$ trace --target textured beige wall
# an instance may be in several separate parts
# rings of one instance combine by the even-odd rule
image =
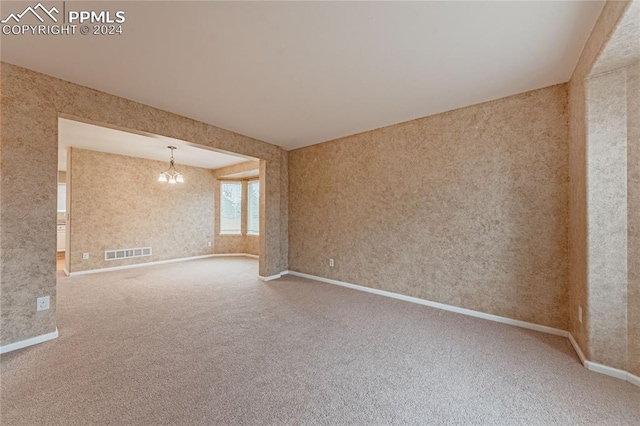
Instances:
[[[281,170],[286,167],[286,156],[279,147],[203,123],[2,62],[0,66],[1,140],[0,223],[2,223],[0,245],[1,302],[0,344],[4,345],[54,331],[56,327],[56,227],[57,122],[60,115],[123,129],[129,129],[181,139],[200,145],[264,160],[261,168],[265,194],[261,201],[264,234],[260,236],[260,274],[269,276],[287,269],[286,212],[286,197],[287,183]],[[52,309],[36,313],[36,297],[50,294]]]
[[[569,330],[587,358],[589,358],[588,331],[586,324],[589,316],[587,290],[587,210],[586,199],[587,195],[586,172],[586,131],[585,127],[586,119],[585,92],[583,78],[573,78],[569,84],[569,163],[570,185],[569,212],[570,221],[569,226]],[[579,319],[578,310],[582,308],[582,323]]]
[[[181,165],[176,165],[185,177],[185,184],[170,185],[157,182],[158,173],[166,169],[168,163],[164,162],[71,148],[71,182],[72,194],[69,226],[71,235],[69,256],[71,265],[70,273],[88,270],[211,254],[213,239],[214,178],[211,170]],[[133,248],[137,247],[152,247],[152,256],[118,260],[104,261],[104,250]],[[89,253],[90,259],[82,260],[82,253]]]
[[[628,128],[629,119],[620,119],[620,114],[629,114],[625,105],[625,77],[620,69],[638,50],[638,45],[633,46],[623,41],[637,39],[638,17],[630,1],[607,2],[587,42],[569,85],[571,198],[570,205],[570,303],[571,331],[589,360],[632,371],[637,358],[638,322],[637,311],[638,301],[632,278],[634,265],[631,223],[626,216],[632,214],[632,201],[624,199],[633,196],[631,191],[626,192],[626,183],[631,183],[633,164],[625,158],[632,153],[623,134]],[[583,324],[577,320],[578,305],[585,309]],[[600,72],[617,70],[606,75],[594,75]],[[628,175],[624,175],[625,164],[629,166]]]
[[[289,152],[289,268],[293,270],[563,329],[568,327],[567,303],[568,149],[567,142],[566,85],[559,85],[396,125]],[[329,268],[329,258],[335,258],[335,267]]]
[[[288,265],[289,251],[289,209],[288,205],[289,201],[289,183],[290,185],[288,162],[289,160],[288,151],[281,150],[280,154],[281,156],[280,181],[286,184],[286,190],[280,194],[280,206],[279,208],[281,224],[279,237],[282,242],[281,251],[286,257],[286,260],[282,261]],[[265,229],[262,216],[263,209],[262,205],[264,198],[264,191],[265,185],[261,184],[264,182],[264,169],[262,164],[260,168],[260,179],[261,183],[260,190],[261,209],[260,224],[260,230]],[[258,245],[258,252],[262,249],[261,245],[263,240],[259,238]]]
[[[585,79],[589,74],[598,56],[611,36],[630,2],[624,1],[611,1],[606,3],[588,39],[569,83],[569,163],[570,185],[569,214],[570,218],[569,231],[569,312],[570,322],[569,330],[580,346],[586,357],[590,359],[589,334],[587,324],[590,318],[588,298],[587,255],[587,165]],[[578,307],[583,307],[583,323],[578,320]]]
[[[628,332],[628,351],[629,371],[634,374],[640,376],[640,62],[627,68],[627,137],[628,193],[627,197],[628,207],[628,294],[627,298]]]
[[[244,253],[250,254],[254,255],[259,256],[259,237],[254,235],[248,235],[245,239],[245,244]]]
[[[259,170],[260,164],[259,160],[252,160],[232,165],[215,169],[212,171],[214,176],[217,179],[226,177],[233,174],[244,172]]]
[[[636,0],[637,1],[623,2],[628,4],[620,20],[616,22],[615,29],[607,39],[606,43],[600,52],[590,72],[591,75],[603,74],[603,73],[625,67],[636,62],[640,62],[640,2]]]
[[[588,260],[589,342],[591,359],[614,368],[626,369],[627,364],[627,156],[626,73],[623,69],[588,78],[586,82],[587,124],[587,152]]]
[[[46,85],[39,86],[29,78],[24,79],[11,73],[8,67],[2,64],[0,86],[0,120],[1,170],[0,187],[0,247],[0,275],[2,279],[0,283],[0,346],[55,331],[56,327],[56,287],[57,153],[57,114],[47,108],[55,94],[50,92]],[[50,310],[36,312],[36,297],[51,295]],[[40,107],[41,102],[45,102],[44,112]]]
[[[590,360],[638,374],[640,361],[640,168],[640,105],[640,62],[601,74],[588,77],[586,81],[587,128],[588,224],[588,282],[587,289],[590,314],[588,322]]]

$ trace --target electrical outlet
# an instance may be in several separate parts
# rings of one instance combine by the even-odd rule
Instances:
[[[578,318],[580,323],[584,322],[583,321],[583,315],[582,308],[580,305],[578,308]]]
[[[50,306],[50,296],[44,296],[42,297],[38,297],[37,300],[37,311],[49,310]]]
[[[329,265],[330,267],[334,267],[334,259],[329,259]]]
[[[88,260],[89,258],[89,253],[83,253],[82,259],[84,260]]]
[[[209,240],[208,245],[208,247],[212,247],[212,244]]]

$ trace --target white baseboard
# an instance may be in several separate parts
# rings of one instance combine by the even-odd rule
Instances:
[[[586,362],[588,362],[583,352],[577,342],[574,338],[570,332],[568,332],[568,338],[575,351],[578,356],[581,363],[586,367]]]
[[[583,352],[570,332],[563,330],[541,325],[472,310],[430,301],[400,294],[344,282],[294,271],[284,271],[279,274],[267,278],[276,279],[287,274],[293,275],[326,283],[397,299],[427,306],[448,311],[501,323],[550,334],[567,337],[572,345],[584,367],[592,371],[627,381],[637,386],[640,386],[640,377],[634,375],[628,372],[591,361],[587,360]]]
[[[601,364],[591,361],[586,360],[584,365],[588,370],[623,380],[625,380],[634,385],[640,387],[640,377],[637,376],[627,371],[615,368]]]
[[[571,333],[568,333],[568,337],[581,362],[585,368],[591,371],[617,378],[623,380],[625,380],[637,386],[640,386],[640,377],[636,376],[629,372],[587,360],[585,356],[577,342],[574,338]]]
[[[565,337],[569,334],[567,331],[551,327],[486,313],[473,310],[440,303],[387,291],[381,290],[321,277],[293,271],[285,271],[279,275],[287,273],[292,275],[310,279],[357,290],[393,298],[461,314],[528,329]]]
[[[58,338],[58,332],[57,327],[54,332],[49,333],[31,338],[22,341],[16,342],[2,346],[0,346],[0,354],[4,354],[9,352],[27,347]]]
[[[103,268],[69,273],[65,270],[63,271],[69,276],[76,276],[107,272],[121,270],[158,265],[179,262],[193,260],[216,257],[245,257],[258,258],[258,256],[242,253],[225,253],[221,254],[212,254],[197,256],[173,259],[164,260],[128,265],[124,265],[120,266]]]
[[[620,379],[625,380],[627,379],[628,372],[601,364],[587,360],[585,362],[585,366],[588,370],[603,374]]]
[[[270,276],[259,276],[259,279],[266,282],[267,281],[269,281],[281,278],[283,274],[281,273]]]
[[[213,257],[247,257],[254,258],[258,259],[259,257],[260,256],[246,253],[215,253],[217,254],[208,255],[206,256]]]

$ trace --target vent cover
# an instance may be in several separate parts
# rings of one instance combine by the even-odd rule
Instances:
[[[105,261],[116,260],[131,258],[150,256],[152,255],[152,251],[151,247],[145,247],[141,248],[133,248],[127,249],[109,250],[105,251]]]

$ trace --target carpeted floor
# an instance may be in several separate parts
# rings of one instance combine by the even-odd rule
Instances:
[[[640,387],[583,369],[566,338],[552,336],[290,276],[266,284],[257,280],[257,260],[242,258],[216,258],[76,277],[60,277],[58,285],[58,323],[59,339],[1,356],[1,425],[268,424],[510,424],[595,424],[599,425],[640,424]]]

